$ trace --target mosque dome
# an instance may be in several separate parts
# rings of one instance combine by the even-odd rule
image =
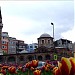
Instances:
[[[41,35],[40,38],[43,37],[51,37],[49,34],[45,33]]]

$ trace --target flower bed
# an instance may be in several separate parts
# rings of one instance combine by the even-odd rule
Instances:
[[[68,58],[62,57],[60,62],[58,62],[58,66],[54,66],[48,63],[47,63],[42,67],[39,69],[37,68],[38,64],[39,61],[37,60],[32,60],[32,61],[27,63],[23,66],[18,66],[18,67],[11,65],[13,66],[9,66],[0,64],[0,75],[75,75],[75,58],[72,57]]]

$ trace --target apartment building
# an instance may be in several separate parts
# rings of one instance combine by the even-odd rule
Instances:
[[[56,40],[54,43],[56,48],[57,47],[61,47],[66,48],[70,50],[73,50],[72,41],[65,39],[58,39],[60,40]]]
[[[25,50],[26,46],[25,48],[26,45],[23,40],[16,40],[16,52],[18,53],[24,50]]]
[[[16,38],[10,37],[7,39],[9,40],[8,47],[8,54],[16,54]]]
[[[35,49],[38,48],[38,44],[36,43],[31,43],[33,44],[28,44],[27,52],[28,51],[29,52],[34,52]]]
[[[9,40],[8,39],[9,37],[8,32],[2,32],[2,48],[3,52],[7,54],[8,52],[8,44]]]

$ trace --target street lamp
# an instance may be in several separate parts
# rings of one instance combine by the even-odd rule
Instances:
[[[51,25],[53,25],[53,47],[55,54],[56,52],[54,42],[54,25],[51,21]]]
[[[53,25],[53,40],[54,38],[54,25],[51,21],[51,25]]]

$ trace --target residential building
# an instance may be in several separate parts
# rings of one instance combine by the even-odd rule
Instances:
[[[1,6],[0,9],[0,55],[3,55],[2,46],[2,30],[3,26],[2,19],[1,10]]]
[[[2,32],[2,48],[3,52],[7,54],[8,52],[8,41],[9,43],[8,39],[9,37],[8,32]]]
[[[74,58],[75,56],[75,41],[73,44],[73,48]]]
[[[56,40],[54,43],[56,48],[57,47],[61,47],[66,48],[70,50],[73,50],[72,43],[72,41],[65,39],[58,39],[60,40]]]
[[[33,44],[28,44],[28,48],[27,51],[30,52],[34,52],[35,49],[38,48],[38,44],[36,43],[31,43]]]
[[[16,52],[18,53],[24,50],[25,50],[25,46],[26,46],[23,40],[16,40]]]
[[[7,39],[9,40],[8,47],[8,54],[16,54],[16,38],[10,37]]]

